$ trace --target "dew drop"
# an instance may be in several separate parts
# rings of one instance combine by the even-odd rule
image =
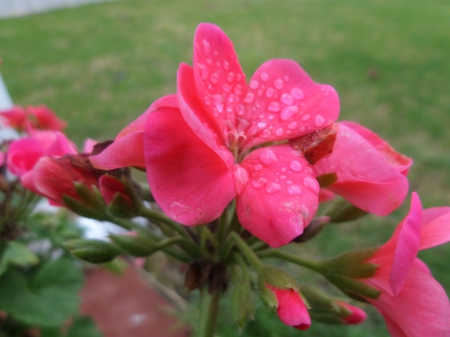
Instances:
[[[278,136],[282,136],[283,134],[283,130],[284,129],[280,128],[276,130],[275,134]]]
[[[278,112],[280,110],[280,106],[278,102],[273,102],[275,101],[271,102],[270,102],[267,109],[270,111],[274,112]]]
[[[263,119],[265,116],[265,114],[260,114],[258,117],[261,119]]]
[[[324,123],[325,122],[324,118],[320,115],[317,115],[315,118],[315,124],[317,127],[321,127]]]
[[[291,94],[294,99],[299,100],[303,99],[304,95],[303,91],[301,89],[294,87],[296,88],[292,88],[290,91]]]
[[[269,98],[273,97],[274,93],[274,89],[270,87],[266,90],[266,96]]]
[[[242,77],[242,75],[241,74],[237,74],[236,76],[236,80],[239,81],[241,81]]]
[[[206,61],[208,65],[212,65],[213,63],[214,62],[210,59],[207,59]]]
[[[280,118],[284,121],[285,121],[289,119],[291,117],[296,113],[298,112],[298,108],[295,106],[290,106],[285,108],[281,111]]]
[[[295,172],[299,172],[302,171],[302,165],[299,161],[293,160],[295,161],[291,161],[289,164],[290,169]]]
[[[261,135],[261,138],[269,138],[271,135],[271,131],[269,129],[265,129],[265,131],[264,129]]]
[[[237,106],[236,107],[236,113],[240,116],[244,115],[245,109],[243,105],[239,105]]]
[[[233,81],[235,76],[233,72],[231,72],[227,74],[227,79],[230,83],[231,82]]]
[[[254,99],[254,94],[250,92],[249,92],[244,99],[244,102],[248,103],[252,103]]]
[[[307,177],[303,179],[303,185],[314,193],[319,193],[320,189],[320,187],[316,179],[314,179],[310,177]]]
[[[304,121],[306,121],[310,119],[310,115],[308,114],[307,114],[303,116],[302,119]]]
[[[305,131],[305,127],[300,127],[300,131],[302,132]]]
[[[282,79],[277,79],[274,83],[275,88],[280,90],[281,89],[282,89],[284,84]]]
[[[264,74],[263,72],[260,76],[261,80],[265,82],[269,80],[269,76],[268,74],[264,72]]]
[[[229,85],[225,83],[222,85],[222,89],[226,92],[229,92],[231,89],[230,85]]]
[[[202,79],[202,80],[206,80],[208,75],[208,72],[205,65],[201,63],[197,63],[197,65],[200,71],[200,75]]]
[[[274,119],[274,115],[269,115],[268,118],[269,120],[273,120]]]
[[[281,179],[283,180],[287,178],[285,175],[281,175],[280,178]]]
[[[234,88],[234,93],[237,95],[241,95],[242,93],[242,86],[238,84],[238,86],[237,84]]]
[[[254,80],[253,79],[250,83],[250,88],[253,89],[257,89],[259,86],[259,82]]]
[[[296,128],[297,126],[297,122],[294,121],[288,124],[288,128],[292,130]]]
[[[288,180],[287,179],[286,184],[291,185],[294,183],[290,180]]]
[[[213,54],[214,57],[217,57],[218,56],[218,52],[216,50]]]
[[[263,166],[260,164],[256,164],[254,167],[255,171],[259,171],[263,169]]]
[[[292,105],[294,102],[294,100],[291,95],[285,93],[281,95],[281,102],[287,105]]]
[[[210,75],[210,79],[212,83],[217,83],[219,79],[219,77],[217,73],[214,73]]]
[[[209,55],[209,54],[211,50],[211,48],[209,42],[204,39],[202,41],[203,51],[205,55]]]
[[[228,102],[233,103],[235,100],[235,96],[232,94],[230,94],[228,98]]]
[[[208,106],[210,105],[211,101],[209,96],[205,96],[204,99],[205,104]]]
[[[285,82],[288,82],[289,80],[289,76],[285,75],[283,78]]]
[[[302,190],[300,186],[296,185],[292,185],[288,187],[287,192],[290,195],[297,195],[301,194]]]
[[[269,194],[273,194],[281,190],[281,185],[277,183],[273,182],[270,182],[266,187],[266,192]]]
[[[260,155],[260,157],[261,161],[266,164],[272,164],[278,161],[278,160],[275,153],[272,150],[268,149],[264,149]]]
[[[266,124],[265,122],[260,122],[256,125],[258,125],[258,127],[263,128],[267,125]]]
[[[263,187],[267,183],[267,179],[263,177],[259,177],[258,179],[253,179],[252,182],[252,186],[257,189],[259,189]]]
[[[222,113],[224,108],[223,100],[224,102],[224,100],[222,96],[220,95],[213,95],[214,104],[219,113]]]
[[[283,173],[286,172],[287,169],[284,167],[282,167],[281,170]]]
[[[228,61],[224,61],[224,62],[223,66],[225,70],[229,70],[230,66]]]

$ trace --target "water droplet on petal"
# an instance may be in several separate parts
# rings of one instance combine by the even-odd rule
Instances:
[[[233,72],[231,72],[227,74],[227,79],[230,83],[231,82],[233,81],[235,76]]]
[[[197,65],[199,69],[201,78],[203,79],[201,80],[206,80],[208,75],[208,72],[205,65],[201,63],[197,63]]]
[[[268,118],[269,120],[273,120],[274,119],[274,115],[270,114],[272,115],[269,115]]]
[[[291,95],[285,93],[283,94],[282,94],[281,98],[281,102],[287,105],[292,105],[294,102],[294,100]]]
[[[295,106],[290,106],[285,108],[281,111],[280,118],[284,121],[285,121],[289,119],[291,117],[296,113],[298,112],[298,108]]]
[[[214,104],[219,113],[222,113],[224,108],[224,102],[223,104],[224,99],[223,96],[219,95],[213,95]]]
[[[230,94],[228,98],[228,102],[233,103],[235,100],[235,96],[232,94]]]
[[[266,191],[268,194],[272,194],[277,192],[281,190],[281,185],[277,183],[273,182],[270,182],[266,187]]]
[[[296,185],[292,185],[288,187],[287,192],[290,195],[297,195],[301,194],[302,190],[300,186]]]
[[[209,54],[211,50],[209,42],[204,39],[202,41],[203,51],[205,55],[209,55]]]
[[[254,80],[250,81],[250,88],[253,89],[257,89],[259,85],[259,82]]]
[[[238,84],[238,86],[237,84],[234,88],[234,93],[237,95],[241,95],[242,93],[242,86]]]
[[[229,70],[229,68],[230,66],[228,61],[224,61],[224,62],[223,66],[225,70]]]
[[[260,76],[261,80],[265,82],[268,81],[269,77],[270,76],[266,73],[262,73]]]
[[[205,104],[208,106],[210,105],[211,101],[209,96],[205,96],[204,99]]]
[[[290,91],[291,94],[294,99],[299,100],[303,99],[304,95],[303,91],[301,89],[294,87],[296,88],[292,88]]]
[[[217,57],[218,56],[218,52],[216,50],[213,54],[214,57]]]
[[[302,119],[304,121],[306,121],[310,119],[310,115],[308,114],[307,114],[303,116]]]
[[[266,124],[265,122],[260,122],[256,125],[258,125],[258,127],[263,128],[267,125]]]
[[[323,117],[321,115],[317,115],[315,118],[315,124],[318,128],[319,127],[323,125],[325,121]]]
[[[289,76],[285,75],[283,78],[285,82],[288,82],[289,80]]]
[[[236,80],[239,81],[241,81],[242,77],[242,75],[241,74],[237,74],[236,76]]]
[[[212,83],[217,83],[219,79],[219,77],[217,73],[214,73],[210,75],[210,79]]]
[[[254,94],[250,92],[249,92],[244,99],[244,102],[248,103],[252,103],[254,99]]]
[[[274,112],[278,112],[280,110],[280,106],[278,102],[273,102],[275,101],[271,102],[270,102],[268,106],[268,110]]]
[[[257,164],[254,166],[254,169],[255,171],[259,171],[263,169],[263,166],[261,164]]]
[[[245,107],[243,105],[239,105],[237,106],[236,107],[236,113],[240,116],[242,116],[243,115],[245,111]]]
[[[307,177],[303,179],[303,185],[314,193],[318,194],[320,190],[320,188],[319,184],[316,179],[314,179],[310,177]]]
[[[297,126],[297,122],[294,121],[288,124],[288,128],[292,130],[296,128]]]
[[[206,61],[208,65],[212,65],[213,63],[214,62],[210,59],[207,59]]]
[[[272,150],[268,149],[264,149],[260,155],[260,157],[261,161],[266,164],[272,164],[278,161],[278,160],[275,153]]]
[[[269,129],[265,129],[265,131],[264,129],[260,137],[263,138],[269,138],[271,135],[271,131]]]
[[[266,90],[266,96],[269,98],[273,97],[274,93],[274,89],[270,87]]]
[[[283,173],[286,172],[286,168],[284,167],[282,167],[281,170]]]
[[[257,189],[259,189],[263,187],[267,183],[267,179],[263,177],[259,177],[258,179],[253,179],[252,182],[252,186]]]
[[[292,185],[293,183],[291,180],[287,180],[286,182],[288,185]]]
[[[281,89],[282,89],[284,84],[282,79],[277,79],[274,83],[275,88],[280,90]]]
[[[285,175],[281,175],[280,178],[281,179],[283,180],[287,178]]]
[[[275,133],[276,133],[277,136],[282,136],[283,134],[283,130],[284,129],[280,128],[278,129],[277,129]]]
[[[226,92],[229,92],[231,89],[230,85],[229,85],[225,83],[222,85],[222,89]]]
[[[289,164],[290,169],[295,172],[299,172],[302,171],[302,165],[299,161],[293,160],[295,161],[291,161]]]

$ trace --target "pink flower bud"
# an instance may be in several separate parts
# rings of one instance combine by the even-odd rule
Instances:
[[[351,325],[358,324],[362,322],[366,319],[367,315],[366,314],[363,310],[359,308],[342,301],[337,301],[334,303],[343,308],[351,313],[341,318],[344,320],[345,324]]]

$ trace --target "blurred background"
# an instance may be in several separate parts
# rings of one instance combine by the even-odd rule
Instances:
[[[120,130],[137,117],[157,98],[176,91],[176,73],[180,62],[192,63],[192,38],[199,22],[211,22],[221,27],[233,41],[242,66],[248,79],[260,64],[271,58],[286,58],[296,60],[316,82],[330,84],[338,91],[341,102],[341,120],[354,120],[375,131],[396,149],[415,160],[410,172],[411,191],[418,191],[425,207],[450,205],[450,93],[450,2],[443,0],[384,0],[372,1],[350,0],[286,0],[280,1],[258,0],[191,1],[177,0],[120,0],[45,11],[35,14],[9,17],[0,12],[0,71],[14,103],[20,105],[48,105],[61,118],[68,122],[67,135],[79,145],[88,137],[98,140],[113,139]],[[409,201],[389,218],[366,217],[357,221],[327,228],[314,242],[301,245],[302,254],[325,257],[352,249],[383,243],[407,211]],[[306,333],[286,328],[260,306],[257,317],[241,332],[243,336],[384,336],[388,334],[381,316],[368,307],[371,317],[364,325],[353,327],[332,327],[316,324]],[[448,264],[450,245],[419,253],[421,258],[429,265],[434,275],[449,293],[450,283]],[[227,313],[226,304],[217,336],[235,336],[238,330]],[[299,270],[299,281],[327,283],[322,279]],[[17,0],[0,0],[0,11],[7,11],[5,3]],[[66,1],[71,5],[76,5],[76,0]],[[17,9],[12,14],[25,14]]]

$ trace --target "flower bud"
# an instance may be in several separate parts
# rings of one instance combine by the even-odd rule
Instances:
[[[325,215],[330,216],[330,223],[338,223],[350,221],[355,220],[369,213],[360,209],[355,206],[343,198],[337,198],[325,211]]]
[[[104,241],[98,240],[78,239],[67,241],[64,245],[71,253],[82,260],[92,263],[103,263],[108,262],[112,260],[121,253],[120,249],[113,244]]]
[[[138,216],[141,210],[141,200],[135,187],[128,178],[124,178],[120,179],[116,177],[107,174],[100,177],[99,181],[99,185],[101,193],[109,207],[110,212],[117,217],[122,218],[130,218]]]
[[[146,257],[150,255],[155,252],[154,241],[149,239],[134,232],[129,232],[128,235],[118,235],[110,234],[109,237],[113,242],[127,253],[135,257]]]
[[[248,319],[249,318],[254,316],[254,306],[251,287],[249,282],[239,282],[234,287],[231,299],[231,309],[234,319],[240,328],[244,327]]]

